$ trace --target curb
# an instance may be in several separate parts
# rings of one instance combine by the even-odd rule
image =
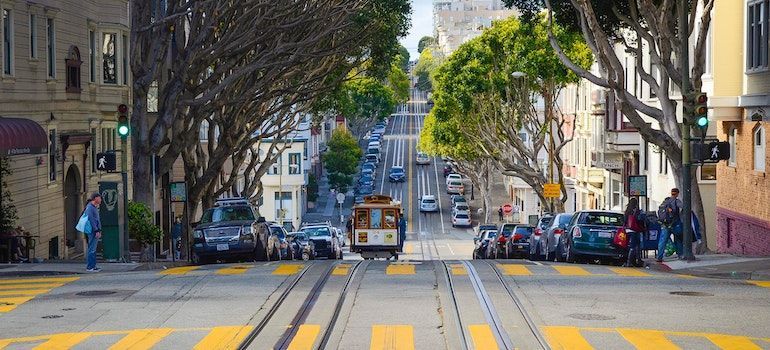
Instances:
[[[651,270],[655,271],[671,273],[675,271],[669,267],[665,262],[660,262],[660,263],[653,260],[650,262],[646,262],[646,267],[647,267]]]

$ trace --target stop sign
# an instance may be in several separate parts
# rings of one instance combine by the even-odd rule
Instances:
[[[513,210],[513,206],[512,208],[511,204],[505,204],[502,206],[503,212],[503,213],[507,214],[511,214]]]

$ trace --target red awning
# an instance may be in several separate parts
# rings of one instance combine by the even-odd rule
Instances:
[[[0,155],[4,156],[8,156],[28,154],[40,154],[47,153],[48,145],[48,139],[45,130],[36,122],[32,120],[20,118],[10,118],[0,117]]]

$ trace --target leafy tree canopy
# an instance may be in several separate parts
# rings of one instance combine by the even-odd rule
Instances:
[[[356,140],[349,132],[343,129],[338,129],[333,132],[332,136],[327,145],[328,149],[323,155],[322,159],[325,167],[329,173],[329,180],[331,188],[336,188],[342,191],[346,191],[347,187],[351,185],[352,175],[356,173],[358,161],[363,153]]]
[[[432,76],[443,61],[443,54],[434,47],[426,47],[421,53],[417,63],[415,66],[414,73],[418,78],[416,87],[423,91],[432,91],[433,87],[433,78]]]
[[[405,72],[409,70],[410,53],[409,52],[403,45],[399,45],[399,52],[394,61],[395,61],[396,65]]]
[[[437,40],[434,37],[430,36],[424,36],[419,40],[418,45],[418,53],[422,53],[426,48],[433,46],[437,44]]]
[[[613,12],[613,7],[620,13],[628,16],[629,6],[628,1],[589,0],[593,7],[603,31],[609,34],[619,34],[619,30],[625,26]],[[554,17],[557,22],[567,30],[577,33],[581,32],[579,17],[572,4],[572,0],[550,0],[554,13]],[[515,8],[520,11],[522,21],[527,22],[537,21],[539,17],[546,8],[546,4],[545,0],[503,0],[506,6]]]

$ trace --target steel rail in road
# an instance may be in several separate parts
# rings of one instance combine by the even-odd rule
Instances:
[[[542,335],[531,317],[524,307],[520,299],[505,281],[504,277],[495,264],[491,262],[485,262],[491,267],[500,283],[503,285],[507,293],[514,303],[525,320],[528,327],[538,342],[544,350],[550,350],[551,348],[543,335]]]
[[[456,326],[459,331],[460,342],[463,350],[467,350],[472,348],[471,344],[469,343],[470,339],[470,335],[467,334],[466,328],[463,323],[462,317],[460,312],[450,271],[451,267],[447,265],[446,261],[442,261],[443,268],[445,273],[445,282],[448,288],[453,312],[455,316],[455,322]]]
[[[517,349],[513,344],[506,330],[505,330],[493,303],[484,286],[482,281],[473,265],[468,261],[463,261],[475,293],[480,304],[481,309],[490,328],[496,340],[499,347],[503,349],[510,350]]]
[[[325,349],[329,341],[342,309],[342,307],[347,297],[352,282],[357,276],[360,267],[363,266],[361,274],[364,275],[370,262],[368,261],[360,261],[352,267],[347,279],[341,291],[337,301],[330,321],[322,336],[317,349]],[[357,285],[360,285],[362,277],[358,279]]]

